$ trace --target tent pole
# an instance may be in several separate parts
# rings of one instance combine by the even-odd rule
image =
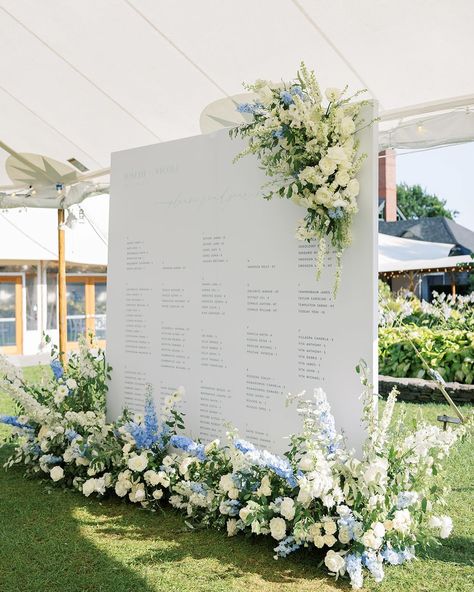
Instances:
[[[64,209],[58,209],[58,312],[59,334],[59,351],[60,361],[64,367],[67,363],[67,311],[66,288],[66,276],[65,253],[65,232],[62,226],[65,220]]]

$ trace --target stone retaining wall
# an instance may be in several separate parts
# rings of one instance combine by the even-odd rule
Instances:
[[[379,394],[385,399],[394,386],[398,389],[400,393],[398,399],[404,401],[430,403],[428,402],[442,403],[446,402],[446,400],[435,382],[421,379],[411,378],[399,378],[384,376],[379,376]],[[454,382],[446,384],[446,390],[456,404],[474,403],[474,385],[466,385]]]

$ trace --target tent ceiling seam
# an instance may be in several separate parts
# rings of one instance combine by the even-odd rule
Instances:
[[[157,33],[176,51],[203,76],[226,97],[230,96],[204,69],[195,62],[174,42],[164,33],[140,10],[129,0],[123,0],[128,6],[146,22],[147,22],[152,29]]]
[[[5,219],[5,221],[13,227],[23,235],[37,245],[46,251],[51,254],[56,258],[57,258],[57,254],[52,251],[48,248],[43,245],[38,241],[30,235],[24,231],[12,221],[8,219],[8,217],[4,214],[0,212],[0,216]]]
[[[365,81],[364,79],[326,34],[321,29],[300,3],[298,0],[290,0],[294,5],[317,32],[326,42],[351,71],[359,80],[367,91],[372,95],[373,99],[378,100],[375,93],[373,91]]]
[[[137,117],[121,104],[102,88],[63,56],[37,34],[28,27],[20,20],[6,9],[0,5],[1,9],[12,19],[56,56],[75,72],[85,80],[99,92],[109,100],[155,138],[159,141],[163,140],[154,131],[141,121]]]
[[[4,92],[8,96],[29,112],[40,121],[68,142],[72,146],[74,147],[87,157],[90,158],[93,163],[102,168],[105,166],[98,161],[90,154],[82,148],[62,132],[56,127],[45,119],[24,103],[17,97],[1,85],[0,86],[0,90]]]

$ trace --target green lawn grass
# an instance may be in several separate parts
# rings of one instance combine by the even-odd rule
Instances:
[[[227,537],[224,533],[206,530],[189,531],[180,515],[167,508],[162,512],[152,513],[114,498],[101,500],[85,498],[77,492],[63,490],[37,479],[25,479],[19,468],[0,472],[0,592],[231,592],[326,592],[351,589],[346,580],[337,582],[317,567],[322,556],[309,551],[277,562],[273,558],[272,541],[262,538]],[[474,591],[473,534],[471,519],[473,500],[473,443],[465,440],[448,461],[448,482],[453,488],[446,511],[453,517],[454,529],[452,537],[408,565],[388,569],[385,581],[380,586],[366,578],[366,590],[385,592],[470,592]],[[421,411],[434,422],[438,414],[448,412],[447,406],[403,404],[399,403],[396,412],[405,407],[408,421]],[[14,410],[10,400],[0,394],[0,414]],[[42,370],[26,370],[31,378],[39,379]],[[7,456],[8,446],[0,450],[2,463]]]

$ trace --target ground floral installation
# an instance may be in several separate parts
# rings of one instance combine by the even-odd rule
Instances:
[[[288,83],[275,84],[262,80],[245,87],[257,95],[255,101],[238,105],[238,111],[248,115],[249,121],[231,130],[231,136],[239,136],[249,140],[248,146],[237,158],[250,154],[256,154],[270,181],[264,186],[266,200],[276,196],[289,199],[307,210],[297,229],[297,238],[308,241],[315,239],[319,242],[316,272],[318,278],[321,273],[329,241],[336,252],[337,265],[335,287],[335,293],[339,284],[343,250],[351,244],[351,227],[353,216],[358,212],[357,199],[359,192],[359,183],[356,177],[366,156],[358,152],[359,144],[354,134],[364,125],[359,113],[367,101],[352,102],[362,91],[346,98],[347,89],[327,88],[324,99],[314,73],[302,64],[295,80]]]
[[[28,474],[46,477],[60,486],[75,488],[86,496],[112,494],[153,510],[167,502],[186,516],[188,524],[225,529],[230,537],[241,533],[270,536],[275,540],[275,558],[284,557],[304,547],[319,551],[329,572],[337,577],[348,576],[354,589],[362,588],[364,575],[370,572],[377,582],[383,580],[385,564],[396,565],[413,559],[417,548],[449,535],[452,528],[451,519],[443,513],[445,491],[434,479],[454,443],[464,432],[464,427],[442,431],[438,427],[422,423],[410,431],[401,420],[392,422],[396,393],[392,392],[380,417],[376,407],[365,367],[361,366],[364,411],[363,416],[368,435],[360,461],[338,433],[325,393],[317,388],[309,398],[303,393],[289,397],[288,402],[297,406],[302,422],[301,433],[291,436],[288,453],[283,458],[259,449],[230,430],[225,444],[216,440],[206,445],[183,436],[184,422],[176,406],[182,394],[180,390],[168,397],[159,418],[150,395],[141,416],[125,411],[115,423],[107,423],[105,417],[106,378],[110,371],[102,351],[89,349],[82,341],[78,353],[72,354],[66,370],[55,356],[50,366],[55,376],[39,385],[26,384],[17,368],[0,359],[0,388],[13,398],[20,413],[16,416],[3,416],[0,420],[12,426],[14,451],[5,466],[23,465]]]

